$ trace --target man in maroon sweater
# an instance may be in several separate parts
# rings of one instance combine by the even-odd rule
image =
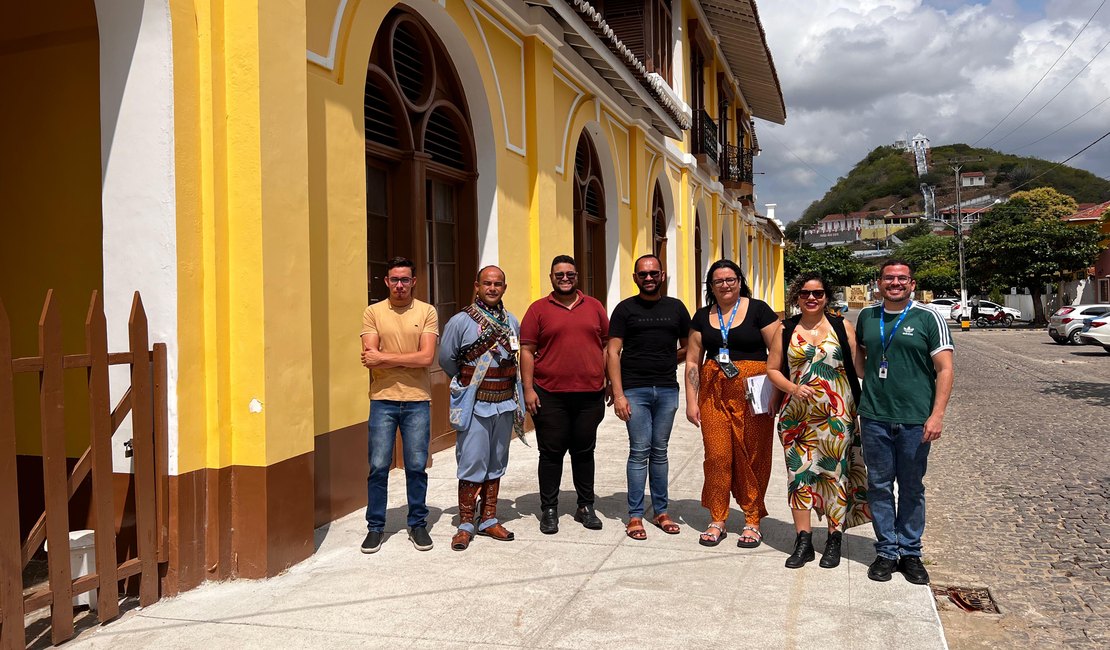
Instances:
[[[553,292],[530,305],[521,324],[521,370],[525,403],[535,422],[539,460],[538,471],[541,512],[540,531],[546,535],[558,532],[558,500],[564,455],[569,451],[578,507],[573,518],[589,529],[599,530],[603,524],[594,511],[594,451],[598,426],[603,418],[607,391],[605,350],[609,323],[605,309],[600,302],[578,291],[576,265],[572,257],[560,254],[552,262],[550,276]]]

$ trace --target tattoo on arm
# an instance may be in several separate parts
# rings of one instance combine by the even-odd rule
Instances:
[[[691,367],[687,369],[687,378],[696,393],[700,390],[700,381],[699,368],[695,367]]]

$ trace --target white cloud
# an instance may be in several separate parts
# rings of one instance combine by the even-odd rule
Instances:
[[[990,3],[949,0],[764,0],[757,4],[787,104],[787,125],[756,123],[763,152],[757,161],[759,201],[777,203],[777,215],[786,222],[795,219],[871,149],[920,132],[936,145],[962,142],[1009,152],[1052,160],[1064,160],[1105,133],[1110,120],[1110,100],[1069,127],[1033,146],[1023,146],[1052,132],[1110,96],[1110,48],[1093,58],[1110,39],[1110,6],[1104,7],[1031,96],[992,133],[985,135],[1026,94],[1066,48],[1102,0],[996,0]],[[1110,141],[1109,137],[1069,164],[1110,178]],[[1090,61],[1090,65],[1053,102],[1010,135],[1006,134],[1030,117]]]

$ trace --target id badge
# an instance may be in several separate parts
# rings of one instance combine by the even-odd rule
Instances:
[[[730,362],[730,354],[728,348],[720,348],[718,353],[717,358],[718,363],[722,364],[726,364]]]
[[[512,334],[509,338],[510,347],[512,351],[517,352],[520,350],[520,342],[518,337]]]
[[[881,379],[886,379],[888,374],[888,366],[887,361],[884,360],[880,362],[878,373],[878,377]]]

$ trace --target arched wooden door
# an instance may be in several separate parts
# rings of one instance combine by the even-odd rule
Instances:
[[[400,8],[390,12],[376,36],[368,65],[365,98],[367,230],[367,287],[369,304],[389,296],[384,281],[386,260],[394,256],[406,256],[416,262],[418,282],[415,296],[436,306],[441,326],[470,300],[478,262],[476,165],[474,141],[467,104],[458,75],[443,44],[422,18]],[[454,436],[447,419],[447,379],[438,367],[433,368],[432,452],[453,444]]]
[[[595,145],[587,133],[583,132],[578,141],[575,158],[574,217],[574,254],[579,274],[579,287],[583,292],[606,304],[607,289],[605,255],[605,192]]]

